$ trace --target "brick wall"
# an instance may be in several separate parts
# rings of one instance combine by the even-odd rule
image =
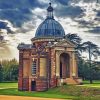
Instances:
[[[36,90],[39,91],[44,91],[48,89],[48,84],[46,79],[37,79],[36,82]]]

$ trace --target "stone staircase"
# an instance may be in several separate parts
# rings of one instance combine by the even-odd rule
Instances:
[[[82,84],[82,79],[81,78],[73,77],[71,78],[67,78],[66,81],[67,84]]]

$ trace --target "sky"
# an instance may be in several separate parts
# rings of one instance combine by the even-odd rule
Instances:
[[[9,2],[6,0],[0,0],[0,28],[2,32],[0,32],[0,33],[3,38],[4,39],[0,40],[0,59],[10,59],[14,58],[18,59],[18,52],[17,47],[19,43],[23,42],[27,44],[31,43],[30,39],[34,37],[35,33],[37,28],[44,19],[46,18],[47,12],[46,10],[50,1],[50,0],[9,0]],[[86,41],[90,41],[100,46],[100,0],[51,0],[54,11],[54,18],[62,25],[64,29],[66,34],[71,33],[75,33],[79,35],[83,40],[83,42]]]

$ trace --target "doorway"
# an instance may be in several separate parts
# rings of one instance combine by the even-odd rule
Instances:
[[[60,60],[60,78],[62,78],[62,62]]]
[[[70,58],[69,54],[65,53],[62,53],[60,56],[60,78],[69,78],[70,76]]]
[[[36,89],[36,81],[31,81],[31,91],[35,91]]]

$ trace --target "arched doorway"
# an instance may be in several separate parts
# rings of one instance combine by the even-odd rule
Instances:
[[[69,78],[70,76],[70,58],[69,54],[65,53],[62,53],[60,56],[60,78]]]

